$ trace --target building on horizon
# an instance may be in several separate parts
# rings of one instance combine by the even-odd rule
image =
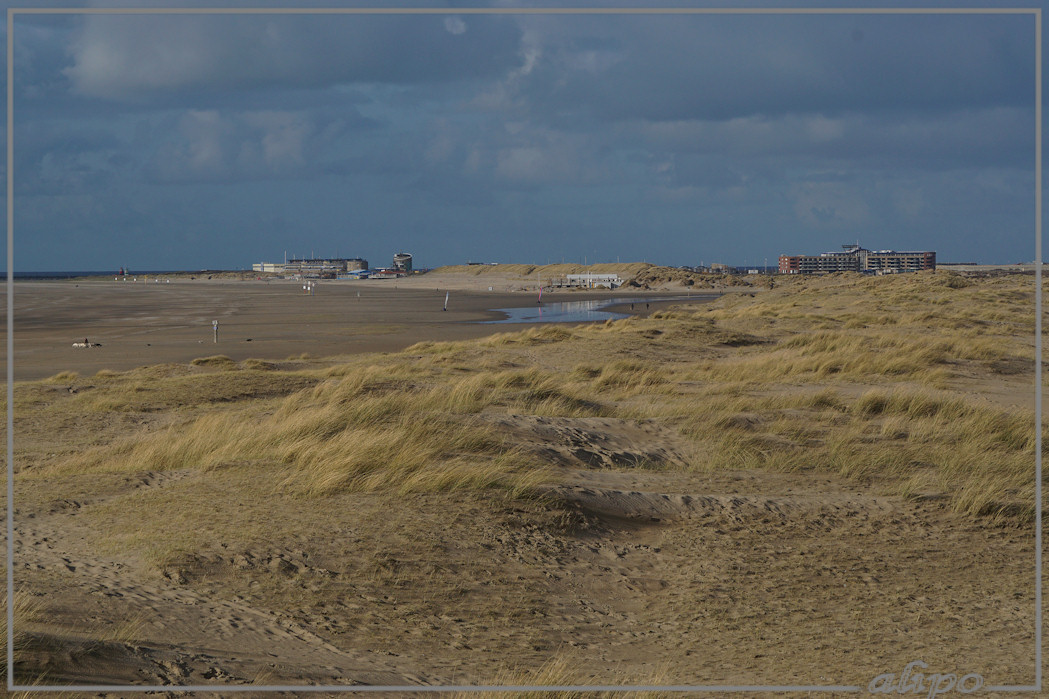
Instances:
[[[882,274],[934,270],[936,266],[936,253],[932,251],[900,251],[886,250],[874,251],[865,249],[856,244],[842,245],[843,252],[826,252],[819,255],[779,255],[779,274],[822,274],[835,272],[850,271],[872,274]]]
[[[407,276],[408,272],[401,269],[393,268],[383,268],[375,270],[369,270],[369,279],[395,279]]]
[[[287,275],[298,275],[303,277],[324,278],[335,278],[350,272],[368,269],[368,262],[361,258],[324,258],[322,259],[292,259],[283,264],[283,272]]]
[[[393,258],[393,268],[410,274],[413,270],[413,259],[411,254],[402,252],[397,252]]]
[[[604,288],[615,289],[622,285],[623,281],[618,274],[608,274],[586,273],[584,274],[569,274],[565,276],[566,281],[565,286],[572,287],[578,287],[590,289],[597,288]]]
[[[261,262],[253,264],[253,271],[267,273],[276,273],[280,274],[284,272],[285,266],[283,263],[275,263]]]

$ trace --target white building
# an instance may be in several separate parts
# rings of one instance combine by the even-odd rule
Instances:
[[[285,268],[283,264],[262,262],[253,264],[253,271],[258,272],[279,273],[283,273]]]
[[[606,288],[613,289],[621,286],[622,281],[617,274],[602,274],[587,273],[583,274],[572,274],[566,275],[568,286],[576,286],[586,288]]]

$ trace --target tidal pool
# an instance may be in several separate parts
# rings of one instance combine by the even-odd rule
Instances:
[[[689,301],[708,300],[698,296],[623,298],[624,297],[561,302],[547,302],[530,307],[492,309],[507,316],[503,319],[481,322],[494,324],[505,323],[548,323],[602,321],[626,318],[630,314],[604,310],[611,306],[620,306],[628,304],[649,304],[659,301]]]

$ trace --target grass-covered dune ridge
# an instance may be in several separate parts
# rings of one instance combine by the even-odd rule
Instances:
[[[572,274],[616,274],[627,283],[646,288],[701,288],[706,289],[741,286],[766,286],[769,278],[765,276],[735,275],[723,273],[699,273],[673,267],[668,267],[642,262],[626,263],[597,263],[590,265],[571,263],[536,265],[532,264],[460,265],[443,266],[427,272],[429,277],[438,280],[443,276],[461,276],[549,284],[559,278]]]
[[[1007,385],[1012,395],[1033,394],[1033,282],[1026,276],[971,280],[942,272],[877,278],[841,275],[818,278],[777,278],[774,290],[728,295],[716,302],[661,311],[650,316],[587,326],[553,326],[453,343],[420,343],[400,353],[338,361],[306,360],[266,365],[209,359],[193,367],[80,377],[59,373],[46,382],[18,386],[15,399],[25,405],[62,386],[73,392],[47,407],[54,421],[68,420],[71,410],[151,413],[147,429],[102,432],[74,466],[57,456],[49,468],[112,472],[139,469],[249,469],[266,475],[274,487],[312,495],[344,491],[419,491],[496,487],[521,495],[558,477],[541,453],[500,427],[494,416],[517,415],[657,421],[687,444],[687,457],[658,468],[830,471],[867,482],[888,494],[946,497],[954,508],[974,515],[1027,516],[1033,510],[1034,418],[1030,402],[980,398],[983,390]]]
[[[544,265],[524,264],[472,265],[453,265],[436,268],[429,273],[434,275],[451,274],[467,274],[477,276],[521,277],[544,278],[548,279],[569,274],[581,274],[591,272],[595,274],[606,274],[617,273],[624,278],[632,277],[657,266],[650,263],[600,263],[589,265],[571,263],[549,264]]]

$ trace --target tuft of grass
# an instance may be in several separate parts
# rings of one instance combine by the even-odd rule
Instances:
[[[236,362],[226,355],[212,355],[212,356],[196,358],[191,361],[191,364],[195,366],[203,366],[230,370],[238,368]]]
[[[529,345],[564,342],[573,339],[575,336],[573,332],[565,328],[553,325],[547,325],[516,332],[498,333],[481,340],[482,346],[491,347],[514,344]]]
[[[47,383],[67,383],[75,380],[79,378],[79,374],[74,371],[62,371],[51,376],[44,380]]]
[[[306,375],[272,370],[245,369],[240,371],[224,371],[216,373],[192,373],[181,375],[152,377],[135,371],[113,376],[90,391],[83,391],[70,398],[59,410],[86,415],[99,415],[109,413],[154,412],[168,409],[222,403],[233,403],[255,399],[286,395],[316,383],[316,379]]]
[[[648,387],[664,383],[668,380],[659,368],[646,362],[625,360],[615,360],[604,365],[594,380],[592,387],[599,389],[610,387],[624,387],[637,388]]]
[[[115,643],[126,645],[131,644],[140,639],[142,631],[146,626],[150,617],[143,612],[139,612],[125,617],[107,626],[105,630],[95,640],[96,644]]]
[[[27,622],[31,622],[39,618],[42,610],[42,604],[24,589],[15,590],[13,598],[13,608],[16,628],[13,641],[13,651],[17,660],[19,652],[24,649],[30,637],[24,630]],[[8,602],[7,595],[4,595],[0,605],[0,656],[6,658],[8,651]],[[5,662],[0,673],[5,679],[7,667]]]
[[[277,370],[277,365],[272,362],[260,359],[252,358],[244,359],[240,364],[241,368],[250,370],[267,371],[273,371]]]

